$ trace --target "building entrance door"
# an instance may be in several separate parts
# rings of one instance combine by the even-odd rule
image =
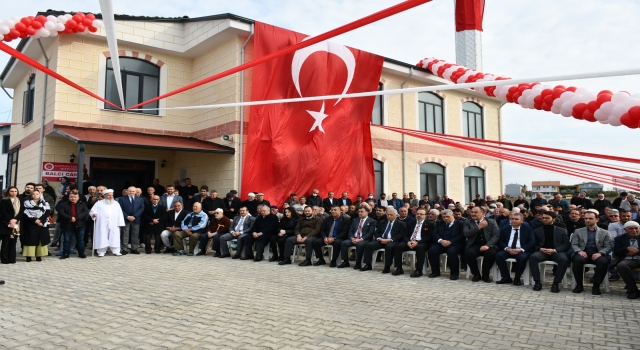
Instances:
[[[115,197],[120,197],[123,189],[133,186],[141,188],[144,194],[146,190],[145,187],[152,183],[152,181],[155,176],[155,161],[136,160],[128,159],[102,158],[92,157],[90,161],[90,171],[92,183],[105,186],[114,190]]]

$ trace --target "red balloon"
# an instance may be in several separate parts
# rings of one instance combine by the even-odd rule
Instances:
[[[75,20],[71,19],[65,23],[65,27],[67,28],[71,28],[71,29],[75,28],[78,24]]]
[[[575,92],[577,89],[577,87],[569,86],[571,87],[566,88],[566,92],[567,91]]]
[[[630,108],[627,113],[633,118],[637,120],[640,120],[640,106],[634,106]]]
[[[519,92],[515,92],[517,93],[512,94],[512,99],[514,103],[518,103],[518,99],[521,97],[521,93]]]
[[[542,104],[538,104],[534,103],[534,108],[538,110],[542,110]]]
[[[89,19],[90,18],[85,17],[82,22],[82,24],[86,27],[90,26],[92,24],[93,20]]]
[[[583,112],[582,117],[582,119],[591,122],[595,122],[597,121],[594,116],[594,114],[591,110],[587,109]]]
[[[77,32],[84,32],[85,28],[85,26],[81,23],[80,23],[73,29]]]
[[[79,14],[81,13],[76,13],[73,17],[72,15],[72,19],[78,23],[82,22],[84,18],[85,17]]]
[[[36,17],[35,20],[41,23],[41,24],[45,24],[47,21],[47,17],[43,16],[44,15],[40,15]]]
[[[637,122],[637,121],[632,118],[628,113],[625,113],[621,116],[620,121],[621,123],[626,126],[632,128],[636,128],[638,123]]]
[[[543,97],[540,95],[538,95],[534,97],[534,105],[541,105],[543,102]]]
[[[14,28],[18,31],[20,32],[24,32],[25,31],[27,27],[24,23],[20,22],[16,23]]]
[[[28,17],[25,17],[23,18],[19,21],[25,25],[25,26],[29,26],[32,22],[33,21],[32,19]]]
[[[560,97],[565,91],[565,89],[563,88],[559,88],[555,87],[552,93],[553,98],[556,99]]]
[[[558,89],[566,90],[566,87],[562,85],[558,85],[554,87],[554,91],[556,89]]]
[[[606,102],[612,101],[611,100],[612,96],[611,94],[601,93],[597,95],[597,101],[600,105]]]
[[[599,109],[600,107],[600,105],[597,100],[595,101],[591,101],[587,104],[588,110],[589,110],[593,113]]]
[[[543,98],[547,96],[547,95],[551,95],[552,94],[552,90],[550,89],[544,89],[543,91],[542,89],[541,95]]]
[[[88,14],[84,17],[88,18],[93,21],[94,20],[96,19],[95,15],[90,13]]]
[[[550,106],[554,105],[553,104],[554,99],[552,95],[548,95],[543,98],[543,103],[548,105]]]
[[[31,23],[31,27],[36,30],[37,30],[43,27],[42,23],[40,23],[40,22],[36,20]]]
[[[573,108],[572,112],[572,116],[577,119],[582,119],[582,115],[587,108],[587,104],[583,103],[577,103]]]
[[[65,28],[64,32],[62,32],[66,34],[70,34],[74,33],[74,30],[71,28],[67,28],[69,27]]]
[[[530,88],[527,86],[519,86],[518,88],[518,92],[521,93]]]
[[[517,86],[513,86],[508,89],[508,93],[512,94],[516,92],[518,89],[518,87]]]
[[[552,106],[545,103],[542,104],[542,109],[546,111],[551,111],[551,108]]]
[[[9,36],[12,40],[17,38],[20,37],[21,32],[15,29],[11,29],[9,34],[6,36]]]
[[[507,101],[509,102],[513,102],[512,98],[512,94],[511,93],[507,93],[506,96]]]
[[[28,26],[24,33],[29,36],[31,36],[35,35],[36,31],[33,27],[30,26],[29,28]]]
[[[604,94],[613,95],[613,92],[609,90],[603,90],[599,92],[598,95],[599,96]]]
[[[26,39],[28,36],[29,35],[25,32],[27,31],[23,32],[21,32],[19,37],[22,39]]]

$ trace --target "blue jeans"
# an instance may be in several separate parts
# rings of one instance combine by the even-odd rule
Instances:
[[[76,247],[79,255],[84,252],[85,248],[84,241],[84,235],[85,227],[73,227],[75,228],[64,229],[64,231],[63,254],[70,254],[71,237],[75,235],[76,241]]]

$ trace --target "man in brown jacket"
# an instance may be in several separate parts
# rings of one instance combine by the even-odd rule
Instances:
[[[322,224],[322,219],[313,215],[313,209],[307,205],[304,209],[302,218],[298,222],[294,231],[295,235],[286,240],[284,254],[285,260],[279,262],[279,265],[284,265],[292,263],[291,257],[293,253],[294,246],[300,244],[304,244],[305,246],[307,260],[311,258],[313,247],[312,245],[314,240],[323,238],[320,237],[320,231]]]
[[[206,255],[207,251],[211,246],[212,241],[213,249],[216,252],[214,257],[218,257],[221,255],[220,250],[220,238],[223,234],[228,233],[232,224],[230,219],[223,214],[222,208],[218,208],[213,211],[214,214],[208,226],[207,234],[202,234],[199,238],[199,251],[197,255]]]

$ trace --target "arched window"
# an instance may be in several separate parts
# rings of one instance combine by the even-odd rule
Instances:
[[[476,194],[480,194],[481,198],[485,198],[485,177],[484,170],[478,167],[468,167],[464,170],[466,202],[467,203],[471,202],[474,199]]]
[[[159,86],[160,68],[152,63],[142,60],[126,57],[119,57],[120,61],[125,107],[130,107],[152,98],[159,96]],[[105,98],[116,105],[120,105],[111,58],[107,58]],[[158,101],[139,107],[142,108],[158,108]],[[137,111],[140,113],[158,115],[158,110],[149,110],[147,111]],[[105,109],[115,109],[115,108],[105,103]]]
[[[420,165],[420,195],[427,194],[431,200],[431,198],[435,199],[437,195],[442,195],[446,193],[445,172],[445,168],[439,164],[430,162]]]
[[[374,158],[373,162],[375,178],[375,196],[377,199],[379,195],[384,192],[384,174],[383,167],[384,163]]]
[[[379,96],[376,96],[374,105],[372,113],[371,123],[374,124],[382,125],[383,119],[383,96],[377,95]],[[378,83],[378,91],[380,91],[384,90],[384,87],[382,83]]]
[[[468,137],[479,138],[484,138],[484,127],[483,112],[481,107],[475,103],[471,102],[464,102],[462,108],[463,106],[463,114],[462,118],[463,124],[463,135]]]
[[[426,92],[422,92],[418,94],[419,114],[419,129],[427,132],[444,133],[443,101],[440,97],[432,93]]]
[[[23,123],[26,124],[32,121],[34,117],[35,97],[35,87],[36,75],[32,74],[29,78],[26,91],[23,92]]]

